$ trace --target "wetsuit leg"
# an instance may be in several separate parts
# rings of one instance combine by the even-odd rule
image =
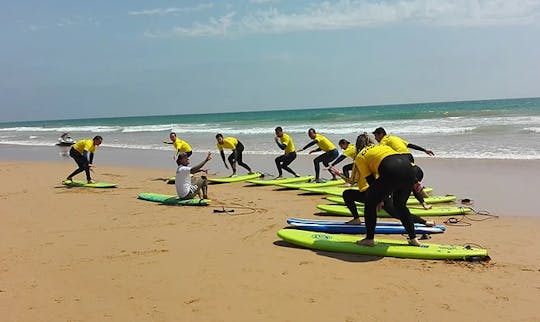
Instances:
[[[353,164],[351,163],[352,164],[348,164],[344,166],[343,165],[342,171],[343,169],[343,175],[344,173],[345,177],[349,178],[350,176],[350,171],[352,171]]]
[[[383,209],[392,217],[400,220],[400,216],[398,215],[393,203],[394,202],[392,197],[391,196],[385,200],[384,203]],[[416,215],[412,214],[411,215],[414,224],[415,223],[426,224],[426,220]]]
[[[278,172],[278,176],[282,177],[282,169],[285,157],[285,155],[282,155],[275,158],[275,162]]]
[[[84,171],[86,172],[87,181],[91,179],[89,168],[88,160],[76,150],[72,147],[69,152],[70,156],[74,159],[78,166],[78,168],[69,175],[68,178],[71,178],[79,173],[80,173]]]
[[[412,190],[412,186],[416,180],[414,169],[410,162],[409,158],[405,155],[393,155],[385,157],[379,166],[379,173],[380,177],[376,181],[384,177],[386,187],[393,195],[393,205],[397,215],[400,219],[410,238],[415,238],[416,236],[414,229],[413,219],[406,204]]]
[[[236,160],[238,164],[250,172],[251,172],[251,168],[246,164],[243,162],[242,155],[244,148],[243,144],[239,141],[236,147],[237,155],[237,156]]]
[[[292,152],[284,155],[284,157],[283,161],[281,165],[282,169],[287,171],[295,176],[299,176],[293,170],[289,168],[289,165],[295,160],[297,156],[296,152]]]
[[[343,191],[342,196],[344,200],[345,204],[355,219],[359,219],[359,214],[358,214],[356,202],[365,202],[366,196],[365,192],[362,192],[357,189],[347,189]]]

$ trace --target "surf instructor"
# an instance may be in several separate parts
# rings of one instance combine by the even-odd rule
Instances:
[[[86,173],[87,183],[96,183],[92,179],[90,175],[90,169],[93,165],[93,160],[95,151],[98,146],[102,143],[103,139],[101,136],[96,136],[92,139],[83,139],[78,141],[70,147],[69,155],[74,159],[78,166],[78,168],[69,175],[64,182],[70,183],[73,177],[79,173],[84,171]]]
[[[233,173],[229,176],[231,177],[235,176],[237,171],[237,164],[248,170],[248,174],[253,174],[249,166],[243,162],[242,155],[244,148],[243,144],[235,137],[228,137],[224,138],[222,134],[218,134],[214,137],[216,137],[217,143],[217,147],[220,152],[220,154],[226,168],[229,169],[225,159],[224,148],[232,150],[232,153],[228,156],[228,160],[231,166]]]

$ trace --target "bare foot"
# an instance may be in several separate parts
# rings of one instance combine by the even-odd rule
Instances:
[[[96,183],[96,181],[91,179],[92,180],[88,180],[87,183],[90,184]]]
[[[432,205],[425,203],[422,204],[424,209],[427,210],[432,209]]]
[[[366,246],[371,247],[375,246],[374,240],[372,239],[363,239],[356,242],[356,243],[361,246]]]
[[[409,245],[412,246],[420,246],[420,244],[418,240],[417,239],[417,238],[410,239],[408,238],[407,240]]]
[[[357,225],[361,225],[362,223],[361,219],[359,218],[355,218],[351,220],[346,222],[346,224]]]
[[[229,178],[236,177],[236,173],[234,173],[230,175]]]
[[[283,177],[282,176],[278,176],[274,179],[283,179]]]

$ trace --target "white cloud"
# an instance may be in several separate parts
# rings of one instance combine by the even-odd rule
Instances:
[[[197,11],[201,11],[209,9],[213,7],[213,3],[205,3],[192,7],[187,7],[179,8],[175,7],[171,8],[160,8],[138,11],[131,11],[127,13],[130,15],[167,15],[177,13],[193,12]]]
[[[540,15],[540,0],[413,0],[391,1],[341,0],[333,2],[325,1],[314,3],[297,12],[285,13],[274,7],[244,14],[233,20],[234,13],[230,13],[218,18],[212,18],[206,23],[195,23],[190,27],[178,27],[169,32],[160,33],[161,36],[222,36],[228,34],[272,33],[281,33],[324,30],[338,30],[406,23],[412,23],[439,26],[476,26],[529,24],[538,22]],[[252,0],[252,2],[261,3],[272,0]]]

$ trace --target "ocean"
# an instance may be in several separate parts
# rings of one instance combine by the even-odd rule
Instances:
[[[434,151],[437,158],[518,159],[540,159],[540,98],[509,99],[370,106],[280,110],[270,111],[204,114],[147,116],[0,123],[0,150],[5,146],[35,146],[56,148],[55,144],[62,132],[69,132],[74,139],[90,138],[100,134],[104,139],[102,146],[115,149],[172,151],[171,146],[163,143],[174,130],[178,136],[191,144],[195,152],[216,151],[215,135],[220,132],[225,136],[235,136],[245,145],[245,154],[276,155],[281,153],[273,140],[275,127],[280,126],[292,137],[298,150],[310,141],[306,131],[311,128],[331,139],[336,144],[342,138],[354,143],[356,136],[364,131],[370,133],[381,125],[390,134],[397,135],[412,143]],[[422,152],[412,151],[416,158],[429,157]]]

